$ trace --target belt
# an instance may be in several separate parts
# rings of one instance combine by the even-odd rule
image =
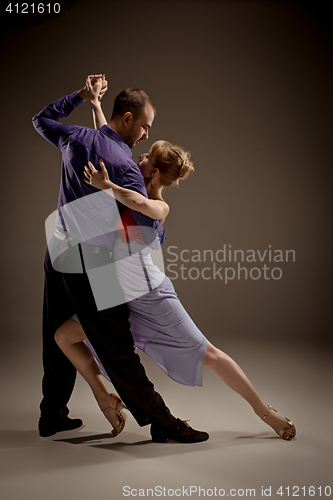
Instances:
[[[109,257],[110,255],[111,257],[112,253],[106,246],[101,246],[89,244],[84,242],[79,242],[78,240],[77,244],[80,246],[83,245],[86,250],[90,253],[98,255],[104,253],[109,253]],[[75,241],[75,238],[68,236],[64,233],[56,228],[54,232],[54,237],[61,241],[68,243]]]
[[[54,232],[54,237],[62,241],[72,241],[73,239],[72,237],[66,236],[67,235],[56,228]]]

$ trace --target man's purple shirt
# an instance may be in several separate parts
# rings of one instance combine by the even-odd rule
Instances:
[[[83,102],[78,93],[75,92],[48,105],[33,118],[33,124],[39,134],[59,149],[62,153],[62,170],[58,204],[58,215],[56,225],[58,229],[68,230],[60,209],[65,205],[86,196],[83,208],[78,207],[79,213],[71,212],[72,220],[70,226],[71,235],[80,240],[112,248],[115,237],[115,227],[118,216],[118,212],[113,198],[84,182],[84,167],[89,160],[99,169],[99,159],[103,159],[111,181],[120,186],[137,191],[147,197],[147,193],[142,175],[138,167],[131,158],[131,150],[119,134],[106,125],[97,130],[75,125],[70,125],[59,123],[60,119],[67,116],[79,105]],[[136,211],[132,211],[135,220],[139,226],[143,227],[146,243],[155,248],[164,242],[165,234],[162,224]],[[157,231],[159,244],[151,244]],[[120,213],[124,206],[117,202]],[[88,195],[99,192],[98,196],[86,197]]]

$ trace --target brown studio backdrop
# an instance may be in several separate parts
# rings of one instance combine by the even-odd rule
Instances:
[[[247,250],[295,250],[296,261],[283,264],[265,262],[268,267],[280,267],[284,273],[280,280],[234,279],[227,284],[219,279],[176,279],[174,283],[181,300],[194,320],[207,336],[222,348],[224,339],[284,339],[329,342],[331,327],[331,226],[331,158],[330,154],[332,103],[332,39],[329,31],[307,4],[299,2],[207,1],[108,2],[100,0],[82,0],[65,14],[48,22],[7,35],[3,42],[2,84],[3,175],[2,180],[3,228],[2,263],[2,306],[3,346],[25,340],[40,343],[43,278],[43,257],[45,249],[44,220],[56,207],[60,175],[60,153],[39,137],[31,125],[31,117],[49,102],[80,88],[87,73],[106,72],[110,89],[102,103],[108,119],[115,95],[127,86],[144,88],[156,103],[158,112],[148,141],[133,150],[134,160],[154,141],[162,138],[178,144],[191,151],[196,171],[192,177],[164,193],[172,210],[165,224],[167,239],[164,250],[165,265],[170,264],[167,248],[175,246],[174,252],[227,248]],[[86,102],[66,120],[70,123],[92,126],[89,106]],[[202,269],[206,265],[184,262],[184,266]],[[258,262],[246,266],[262,268],[263,264]],[[226,265],[215,261],[218,268]]]

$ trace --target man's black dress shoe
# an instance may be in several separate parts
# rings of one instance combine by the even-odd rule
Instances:
[[[161,443],[165,443],[169,440],[177,441],[181,443],[191,443],[202,442],[208,440],[209,434],[203,431],[199,431],[195,430],[189,426],[186,422],[181,420],[178,417],[176,420],[176,425],[172,427],[166,427],[155,423],[151,424],[151,430],[150,430],[153,442]]]
[[[59,432],[77,429],[83,425],[83,421],[80,419],[71,419],[67,416],[64,418],[60,418],[60,417],[55,420],[46,419],[45,417],[40,417],[38,426],[39,432],[40,437],[48,437],[53,435]]]

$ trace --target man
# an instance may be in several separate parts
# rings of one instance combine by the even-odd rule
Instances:
[[[115,235],[116,205],[110,207],[110,197],[102,193],[98,198],[94,197],[96,189],[83,182],[83,169],[89,160],[95,165],[102,158],[112,181],[124,187],[133,189],[147,196],[142,176],[136,164],[132,161],[130,149],[142,140],[146,140],[155,116],[155,106],[143,90],[128,89],[117,96],[110,122],[97,130],[59,123],[60,119],[70,114],[74,108],[90,98],[89,90],[85,87],[80,90],[51,103],[33,118],[33,123],[37,131],[62,152],[62,172],[55,234],[48,246],[45,259],[45,279],[43,321],[43,355],[44,373],[39,432],[44,438],[60,431],[78,428],[82,423],[81,419],[69,420],[67,405],[75,383],[76,370],[55,343],[54,333],[64,321],[77,314],[85,333],[103,364],[116,390],[140,426],[151,424],[152,441],[165,442],[169,439],[185,442],[205,441],[209,437],[207,433],[194,430],[184,422],[172,416],[160,395],[154,391],[154,386],[148,379],[135,351],[128,318],[130,313],[127,304],[123,303],[107,309],[97,310],[91,286],[91,271],[104,264],[107,268]],[[163,227],[159,221],[154,221],[136,212],[132,212],[137,223],[148,230],[146,240],[148,245],[155,237],[149,237],[149,231],[158,235],[162,245],[165,238]],[[92,86],[100,82],[102,74],[91,77]],[[87,207],[74,204],[87,201]]]

